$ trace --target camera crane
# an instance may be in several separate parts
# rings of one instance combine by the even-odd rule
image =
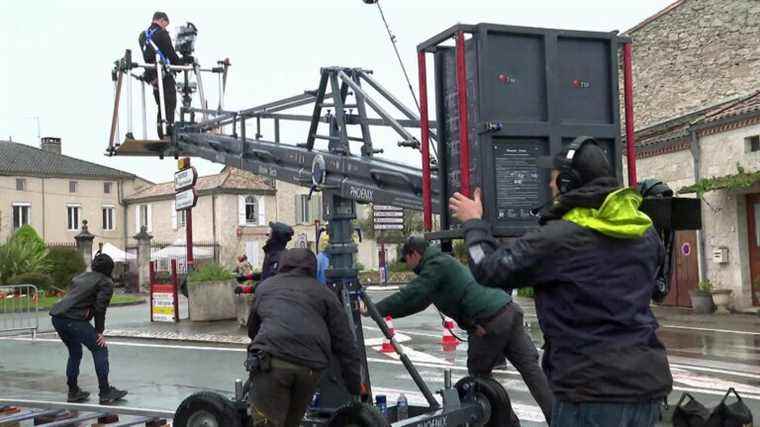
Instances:
[[[235,167],[260,175],[325,192],[324,213],[328,221],[330,266],[327,273],[328,281],[342,300],[358,344],[364,341],[359,304],[360,298],[367,305],[371,316],[394,346],[403,363],[428,403],[428,407],[409,407],[412,418],[397,425],[461,425],[477,420],[503,418],[502,411],[511,411],[509,397],[496,380],[464,378],[453,387],[448,373],[441,406],[402,348],[393,338],[384,321],[359,284],[354,258],[357,248],[353,238],[357,202],[383,204],[417,210],[423,210],[423,186],[432,197],[432,212],[440,211],[436,175],[424,178],[421,169],[376,157],[384,150],[375,148],[371,127],[390,127],[398,137],[397,146],[421,150],[420,140],[414,135],[421,126],[419,116],[386,90],[367,69],[343,67],[322,67],[317,89],[238,111],[222,109],[224,84],[220,83],[220,103],[217,109],[208,109],[201,74],[207,71],[225,77],[230,61],[218,61],[219,67],[204,70],[193,58],[183,65],[135,63],[128,49],[123,56],[115,61],[112,75],[116,88],[111,134],[106,152],[107,156],[197,157]],[[179,118],[168,140],[135,139],[130,124],[124,140],[117,142],[121,89],[123,77],[136,78],[132,71],[140,68],[157,70],[158,74],[181,71],[185,80],[177,86],[184,96]],[[305,425],[342,425],[346,422],[359,421],[373,412],[365,405],[351,403],[351,396],[335,374],[327,372],[320,383],[320,405],[329,416],[304,420]],[[307,122],[310,126],[304,142],[286,145],[279,140],[281,122]],[[187,58],[192,58],[192,41],[198,30],[189,25],[177,48]],[[236,386],[236,400],[227,402],[230,411],[244,415],[246,387]],[[370,381],[364,345],[359,345],[363,357],[362,380],[371,400]],[[275,137],[270,141],[263,138],[261,127],[263,120],[273,120]],[[179,426],[188,415],[186,411],[190,404],[179,406],[175,421]],[[190,93],[198,91],[201,108],[191,108]],[[436,170],[436,149],[431,145],[428,150],[433,156],[428,167]],[[436,123],[430,120],[428,133],[433,140],[438,140],[434,131]],[[311,108],[311,114],[295,114],[292,110],[301,107]],[[327,150],[317,150],[317,140],[327,141]],[[402,117],[397,119],[385,106],[392,105]],[[186,401],[207,398],[207,394],[190,396]],[[358,155],[352,149],[354,142],[359,144]],[[378,117],[369,117],[370,110]],[[191,74],[196,82],[189,82]],[[163,94],[159,94],[163,106]]]

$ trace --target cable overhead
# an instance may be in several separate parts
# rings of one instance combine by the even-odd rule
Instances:
[[[388,23],[385,17],[379,1],[376,1],[375,3],[379,11],[382,20],[384,24],[396,55],[408,86],[408,87],[413,98],[418,111],[420,111],[420,106],[418,100],[416,96],[403,61],[399,53],[396,43],[396,37],[391,31]]]

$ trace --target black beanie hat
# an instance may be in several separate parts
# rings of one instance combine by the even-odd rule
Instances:
[[[585,143],[577,153],[573,157],[573,161],[572,165],[573,169],[577,171],[581,178],[581,184],[585,184],[597,178],[611,176],[610,165],[606,155],[602,148],[595,143]]]
[[[105,275],[110,277],[112,273],[114,267],[114,263],[112,259],[108,254],[98,253],[94,258],[91,263],[91,267],[92,271],[98,272]]]

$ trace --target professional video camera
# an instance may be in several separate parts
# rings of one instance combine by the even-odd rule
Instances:
[[[198,31],[196,26],[192,22],[188,22],[184,25],[179,27],[177,34],[176,45],[177,51],[182,55],[185,62],[188,63],[192,63],[192,57],[195,48],[194,45]]]

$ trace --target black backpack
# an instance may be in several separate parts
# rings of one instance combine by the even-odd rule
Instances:
[[[684,393],[675,408],[673,414],[673,427],[752,427],[753,421],[752,413],[735,390],[734,388],[729,388],[720,403],[711,411],[698,401],[689,393]],[[729,404],[726,402],[732,392],[736,398],[736,402]],[[685,404],[683,403],[686,398],[690,399]]]

